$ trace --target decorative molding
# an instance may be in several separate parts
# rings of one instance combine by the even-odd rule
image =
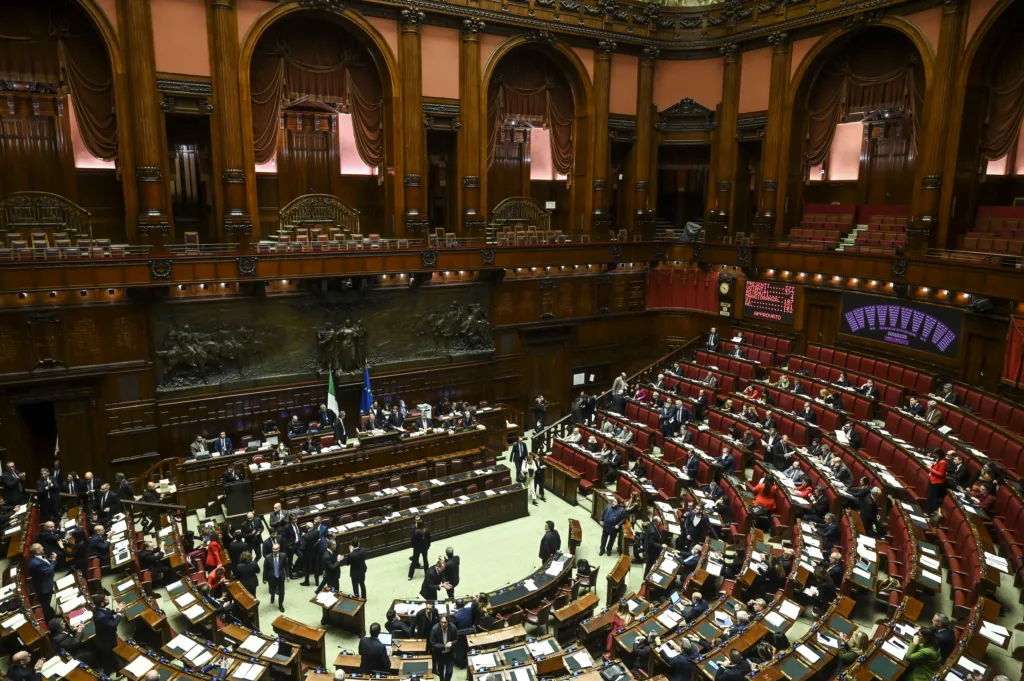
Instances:
[[[437,252],[432,250],[430,250],[421,252],[421,262],[424,267],[432,268],[436,266],[437,262]]]
[[[299,6],[304,8],[330,10],[331,11],[343,11],[345,7],[345,3],[340,0],[298,0]]]
[[[496,253],[494,249],[482,249],[481,252],[481,260],[483,265],[494,265],[496,257]]]
[[[230,184],[245,184],[245,173],[243,170],[235,169],[226,169],[222,171],[222,182]]]
[[[138,231],[144,235],[155,234],[168,235],[170,232],[170,225],[168,220],[164,217],[145,215],[144,219],[140,219],[138,226]]]
[[[657,59],[660,51],[657,47],[644,47],[641,51],[640,59],[642,63],[650,63]]]
[[[452,117],[460,115],[461,111],[459,102],[441,102],[423,101],[421,107],[422,113],[434,116],[445,116]]]
[[[759,115],[757,116],[750,116],[737,119],[737,129],[742,130],[754,130],[766,127],[768,122],[768,115]]]
[[[545,29],[540,30],[532,29],[524,32],[523,37],[525,41],[529,43],[536,42],[543,42],[549,44],[555,44],[559,39],[558,35]]]
[[[720,54],[728,59],[735,57],[739,51],[739,46],[734,43],[728,43],[719,47]]]
[[[157,78],[157,88],[158,92],[169,95],[196,97],[207,97],[213,95],[212,82],[196,81],[179,79],[163,78]]]
[[[464,176],[462,182],[462,186],[465,188],[480,188],[481,184],[481,180],[480,176]]]
[[[156,281],[161,281],[170,280],[172,273],[172,261],[169,259],[156,259],[149,262],[150,270],[151,280]]]
[[[743,266],[749,266],[751,262],[751,249],[746,246],[740,246],[737,250],[737,262]]]
[[[223,224],[225,234],[230,235],[237,234],[248,235],[252,233],[252,220],[241,210],[234,210],[225,215],[224,226]]]
[[[704,241],[699,241],[692,244],[692,252],[695,259],[699,261],[702,261],[704,257]]]
[[[462,32],[466,35],[476,36],[485,31],[486,25],[485,21],[475,18],[470,18],[463,20],[461,27]]]
[[[942,175],[929,175],[922,177],[921,186],[923,189],[936,190],[941,189],[942,185]]]
[[[463,224],[466,229],[481,229],[485,228],[487,224],[485,219],[476,215],[474,212],[470,214],[464,214],[463,219]]]
[[[770,45],[777,47],[788,45],[790,35],[788,32],[780,31],[770,34],[767,40]]]
[[[404,186],[409,187],[418,187],[422,186],[422,176],[419,174],[404,174]]]
[[[256,256],[239,256],[237,260],[238,271],[240,276],[254,276],[256,272],[257,260]]]
[[[551,291],[556,289],[556,283],[554,279],[545,279],[540,281],[539,288],[542,291]]]
[[[136,168],[136,180],[142,182],[162,182],[163,178],[163,174],[161,168],[150,166],[142,166]]]
[[[399,11],[399,21],[403,26],[414,27],[418,27],[424,23],[426,16],[423,11],[414,7],[410,7]]]
[[[608,127],[615,130],[636,131],[636,120],[632,118],[624,118],[609,116],[608,121]]]
[[[906,259],[900,258],[892,260],[891,266],[891,270],[894,277],[902,278],[906,275],[908,263]]]
[[[618,244],[614,244],[611,248],[611,259],[614,261],[619,261],[622,256],[622,247]]]
[[[597,43],[596,53],[600,55],[608,55],[616,51],[618,44],[615,40],[602,40]]]
[[[875,9],[862,12],[845,18],[842,23],[842,27],[846,30],[849,30],[869,25],[875,23],[883,18],[885,13],[882,9]]]
[[[655,125],[657,129],[670,132],[697,131],[710,132],[717,127],[714,110],[707,108],[691,98],[684,98],[660,113],[661,120]]]
[[[405,215],[405,224],[407,229],[413,233],[425,234],[429,230],[430,226],[429,219],[421,218],[417,214]]]

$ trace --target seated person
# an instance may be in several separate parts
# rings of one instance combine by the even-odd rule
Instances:
[[[785,391],[789,389],[790,385],[789,379],[787,375],[783,374],[772,386],[776,388]]]
[[[196,439],[190,446],[190,454],[193,458],[200,454],[210,453],[209,452],[205,438],[201,435],[197,435]]]
[[[632,431],[621,424],[614,433],[613,437],[617,440],[628,446],[632,443],[633,437]]]
[[[742,392],[743,396],[753,400],[761,400],[761,388],[758,384],[754,383],[750,383]]]
[[[299,420],[298,415],[293,415],[288,425],[288,435],[301,435],[307,433],[307,426]]]
[[[586,449],[592,453],[596,453],[600,451],[600,447],[595,435],[590,435],[586,444]]]
[[[581,441],[582,437],[579,427],[575,427],[572,432],[565,439],[566,442],[571,443],[578,443]]]

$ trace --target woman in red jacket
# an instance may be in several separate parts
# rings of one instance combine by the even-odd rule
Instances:
[[[221,556],[221,548],[220,539],[218,533],[212,532],[207,547],[207,551],[205,559],[206,572],[212,572],[223,563]]]
[[[929,470],[929,479],[925,505],[925,509],[928,514],[934,513],[941,505],[946,492],[946,483],[947,461],[940,450]]]
[[[776,505],[774,493],[774,484],[770,477],[766,476],[750,490],[755,493],[754,505],[763,508],[766,514],[774,510]]]

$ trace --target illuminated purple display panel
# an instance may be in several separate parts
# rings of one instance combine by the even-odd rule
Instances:
[[[795,285],[771,282],[747,280],[745,286],[743,315],[745,319],[759,319],[792,324],[793,319],[796,291]]]
[[[863,338],[871,339],[951,357],[957,357],[959,338],[962,326],[962,313],[953,309],[914,302],[867,295],[843,294],[841,332]]]

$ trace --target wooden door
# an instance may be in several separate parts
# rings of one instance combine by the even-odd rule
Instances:
[[[1005,342],[999,339],[990,337],[980,334],[970,333],[966,339],[966,348],[962,349],[963,363],[963,373],[961,380],[969,384],[978,386],[991,391],[997,390],[999,384],[1005,352]]]
[[[87,398],[80,399],[58,400],[54,402],[58,436],[63,456],[62,461],[65,468],[69,470],[73,469],[82,474],[87,470],[93,470],[102,480],[114,477],[108,460],[97,461],[94,445],[93,420],[94,420],[92,400]]]
[[[829,346],[834,346],[838,325],[838,313],[834,306],[809,302],[807,305],[805,331],[806,342]]]

